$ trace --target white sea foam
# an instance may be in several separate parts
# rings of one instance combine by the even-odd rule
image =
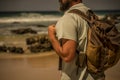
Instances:
[[[35,13],[31,13],[27,14],[28,13],[23,13],[19,16],[16,16],[12,17],[14,16],[10,17],[6,17],[0,18],[0,23],[12,23],[16,22],[20,23],[29,22],[39,22],[52,21],[56,21],[61,17],[56,15],[55,16],[53,15],[44,15]]]
[[[104,15],[98,15],[99,20],[100,19],[102,19],[106,16]]]

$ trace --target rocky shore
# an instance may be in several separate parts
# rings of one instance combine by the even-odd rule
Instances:
[[[36,53],[49,51],[53,50],[51,43],[49,42],[48,35],[44,33],[45,34],[39,34],[39,32],[33,28],[29,28],[28,27],[24,28],[20,28],[11,30],[9,31],[14,35],[9,36],[5,36],[1,35],[3,36],[0,35],[0,53],[12,53],[19,54],[32,53]],[[100,18],[100,20],[105,21],[111,24],[116,24],[118,31],[120,31],[120,14],[106,14],[104,17]],[[42,28],[40,27],[44,25],[42,25],[38,25],[40,26],[39,29]],[[19,24],[18,22],[17,25]],[[16,24],[15,22],[14,24]],[[44,27],[46,27],[45,25]]]
[[[10,36],[6,38],[6,36],[4,40],[6,41],[2,42],[2,44],[0,44],[0,53],[12,53],[19,54],[30,53],[34,53],[45,52],[53,50],[52,47],[52,46],[48,38],[47,34],[43,34],[39,35],[38,34],[34,35],[27,35],[21,36],[23,35],[19,36],[24,39],[18,40],[20,39],[17,34],[17,36],[14,36],[14,40],[13,38],[10,38]],[[12,39],[13,41],[12,43],[11,41],[9,42],[10,41],[5,39],[7,39]],[[4,43],[7,42],[9,43]],[[19,46],[20,45],[22,46]]]
[[[14,35],[0,35],[0,80],[59,80],[60,74],[58,70],[58,59],[59,59],[58,55],[54,52],[50,42],[49,43],[48,35],[46,34],[39,34],[36,30],[26,27],[28,28],[21,28],[10,30],[10,32]],[[119,80],[120,74],[120,68],[119,70],[120,64],[120,60],[119,63],[115,66],[109,69],[105,72],[106,74],[106,80]],[[116,23],[117,25],[118,30],[120,31],[120,15],[116,15],[110,14],[109,15],[105,15],[105,17],[102,17],[101,20],[106,21],[108,20],[109,21],[112,23]],[[37,27],[41,28],[42,24]],[[20,24],[15,22],[14,24]],[[2,32],[4,32],[3,30]]]

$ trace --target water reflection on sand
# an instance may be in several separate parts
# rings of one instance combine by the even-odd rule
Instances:
[[[5,59],[1,58],[0,61],[0,80],[58,80],[59,76],[59,72],[57,70],[57,66],[58,62],[57,64],[58,60],[57,55],[56,56],[53,52],[53,54],[42,56],[33,56],[35,57],[26,56],[17,58],[13,57],[15,58],[3,58]]]

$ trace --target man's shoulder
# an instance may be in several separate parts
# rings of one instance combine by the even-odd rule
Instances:
[[[80,4],[77,4],[73,6],[66,11],[68,13],[70,10],[77,9],[81,11],[86,14],[87,11],[91,9],[90,8],[86,6],[82,3],[78,3]]]
[[[80,22],[81,22],[81,23],[85,20],[77,14],[75,13],[71,13],[70,11],[72,10],[70,10],[66,12],[62,18],[65,20],[69,21],[71,19],[75,21]],[[81,12],[86,13],[87,11],[87,10],[84,12],[80,10]],[[79,9],[78,8],[78,10],[79,10]]]

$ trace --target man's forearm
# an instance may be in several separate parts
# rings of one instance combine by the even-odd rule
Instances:
[[[56,26],[52,25],[48,27],[48,34],[50,41],[51,42],[54,49],[59,56],[63,56],[60,54],[62,50],[62,47],[61,47],[59,42],[57,38],[56,39],[55,27]]]
[[[76,42],[72,40],[66,39],[61,39],[61,42],[58,42],[60,41],[56,38],[56,34],[54,25],[52,25],[48,27],[48,35],[53,47],[56,52],[64,61],[68,62],[72,60],[74,58],[76,49]],[[62,45],[61,46],[61,44],[62,44]]]
[[[62,48],[57,38],[55,36],[50,40],[51,42],[53,47],[56,52],[56,53],[60,55],[59,53],[61,53],[61,48]]]

